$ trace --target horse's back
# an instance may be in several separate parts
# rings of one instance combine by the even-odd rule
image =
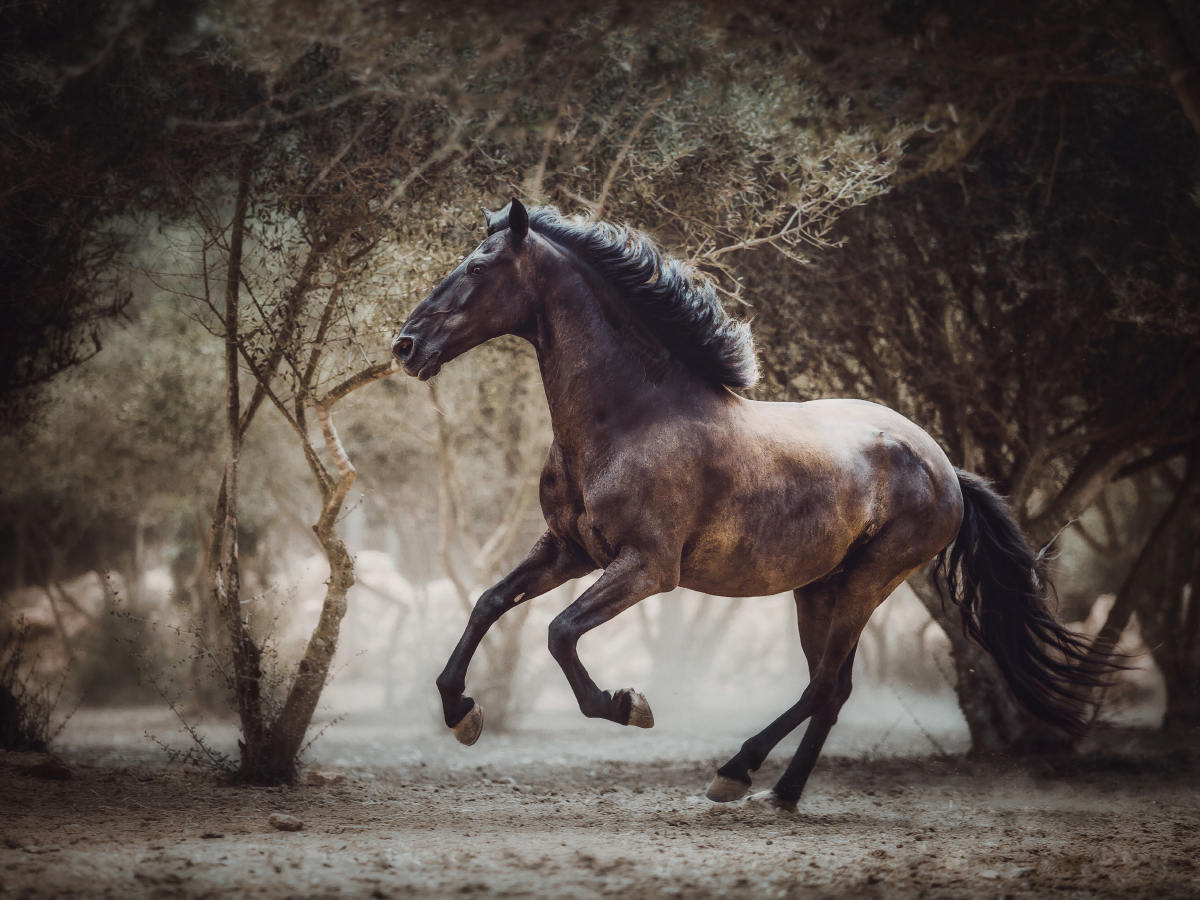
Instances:
[[[790,456],[821,460],[822,464],[837,469],[842,476],[856,480],[864,477],[874,482],[879,478],[878,466],[887,465],[924,472],[932,488],[957,487],[956,474],[944,452],[928,433],[896,411],[872,402],[853,399],[827,399],[796,403],[743,401],[741,415],[747,429],[756,432],[759,443],[765,440],[773,450],[778,447]],[[873,464],[869,470],[861,468],[864,461]]]

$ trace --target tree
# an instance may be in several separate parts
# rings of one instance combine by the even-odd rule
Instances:
[[[1167,701],[1162,727],[1171,731],[1200,728],[1200,708],[1195,689],[1200,680],[1200,625],[1193,600],[1198,582],[1197,562],[1200,496],[1200,442],[1194,442],[1189,449],[1182,478],[1165,465],[1157,467],[1159,476],[1168,483],[1171,499],[1161,508],[1152,528],[1143,528],[1138,552],[1127,563],[1121,584],[1091,653],[1098,657],[1116,645],[1136,611],[1144,638],[1164,679]],[[1111,542],[1117,528],[1108,527]]]
[[[838,233],[849,241],[844,252],[826,255],[809,270],[774,266],[754,286],[788,299],[764,310],[758,321],[767,338],[764,370],[770,395],[802,397],[828,393],[873,397],[904,412],[936,434],[955,464],[990,477],[1009,498],[1034,547],[1045,547],[1117,477],[1185,448],[1195,435],[1198,324],[1195,275],[1182,262],[1199,233],[1200,218],[1185,198],[1198,149],[1185,123],[1161,104],[1122,102],[1109,86],[1063,89],[1068,132],[1079,133],[1085,118],[1093,140],[1063,149],[1060,134],[1046,133],[1036,102],[1012,109],[1004,131],[972,157],[967,187],[944,175],[916,180],[843,219]],[[1057,743],[1012,703],[985,655],[964,640],[944,617],[951,638],[964,708],[977,750],[1012,752]],[[942,618],[940,598],[930,584],[913,583],[934,615]],[[1037,180],[1050,164],[1057,170],[1053,182]]]
[[[164,69],[172,65],[173,52],[192,26],[198,3],[189,1],[151,9],[140,3],[6,4],[0,11],[0,52],[4,74],[0,81],[0,266],[0,421],[7,429],[28,424],[39,409],[39,391],[48,381],[99,353],[103,326],[126,310],[131,294],[118,263],[138,234],[123,217],[153,189],[153,159],[168,135],[154,111]]]
[[[1144,636],[1164,679],[1167,697],[1163,729],[1184,731],[1200,729],[1200,698],[1195,687],[1200,683],[1200,614],[1197,610],[1197,591],[1200,586],[1200,492],[1197,473],[1200,446],[1191,450],[1185,476],[1178,485],[1175,503],[1180,510],[1176,524],[1170,508],[1164,518],[1164,537],[1158,556],[1163,565],[1144,583],[1138,617]]]
[[[623,23],[608,9],[579,21],[507,19],[511,33],[498,32],[493,19],[476,33],[447,18],[422,19],[419,25],[369,6],[355,8],[390,22],[383,48],[376,30],[361,30],[365,20],[347,16],[351,31],[330,27],[314,42],[309,20],[292,34],[261,6],[249,3],[233,9],[223,25],[236,53],[254,54],[259,34],[283,50],[255,74],[261,81],[250,102],[215,119],[180,120],[178,131],[238,140],[254,153],[253,192],[271,192],[280,211],[263,220],[288,240],[288,229],[299,228],[313,258],[322,258],[343,240],[355,246],[365,272],[380,265],[395,228],[391,259],[414,283],[413,298],[452,267],[480,227],[470,202],[519,192],[658,226],[738,294],[737,280],[721,258],[728,252],[769,242],[784,248],[804,240],[819,246],[837,214],[880,192],[898,153],[897,137],[860,130],[830,135],[778,109],[807,110],[815,120],[825,109],[820,94],[775,77],[773,52],[728,53],[715,70],[700,63],[720,39],[692,8],[676,6],[665,20]],[[229,332],[233,306],[224,314],[226,347],[262,344],[240,354],[259,387],[304,439],[303,408],[313,401],[305,364],[290,361],[288,343],[299,337],[288,295],[300,310],[310,290],[303,276],[271,306],[257,299],[249,338]],[[522,477],[496,531],[479,543],[465,522],[463,491],[455,492],[453,437],[439,420],[444,565],[465,598],[476,581],[493,573],[533,498]],[[497,668],[511,673],[519,621],[497,649]],[[380,223],[371,244],[342,229],[348,221]],[[234,570],[229,521],[225,531],[224,572]],[[339,219],[324,198],[342,190]],[[285,379],[292,397],[276,396],[275,378]],[[226,617],[236,632],[232,600],[225,599]],[[254,651],[246,646],[246,671],[253,674]],[[708,198],[703,218],[695,200]],[[278,253],[279,236],[264,243]],[[232,274],[225,295],[238,290]],[[293,271],[309,271],[298,257]],[[390,191],[378,190],[386,174]],[[229,460],[239,450],[231,438]]]
[[[224,473],[213,518],[209,574],[216,607],[231,639],[230,678],[243,732],[238,778],[255,784],[291,781],[309,723],[329,673],[354,573],[353,560],[334,527],[358,475],[332,419],[334,406],[351,393],[399,370],[394,361],[371,363],[366,353],[386,354],[386,343],[371,316],[380,300],[365,306],[362,293],[372,294],[378,272],[364,262],[380,244],[377,219],[367,212],[372,188],[379,193],[387,182],[367,177],[343,156],[347,177],[330,180],[328,190],[298,196],[293,172],[270,155],[292,151],[295,130],[244,143],[237,162],[235,203],[228,223],[219,216],[223,185],[218,177],[199,184],[213,187],[216,199],[206,206],[195,181],[181,182],[181,188],[190,188],[201,234],[198,273],[201,291],[195,299],[212,314],[224,346],[226,437]],[[281,700],[273,696],[264,670],[263,648],[243,618],[239,556],[239,474],[244,436],[263,399],[268,399],[296,435],[322,503],[313,530],[330,566],[328,589],[316,627]],[[225,273],[219,302],[210,286],[210,254],[216,254]],[[322,460],[311,437],[307,418],[313,414],[332,467]],[[248,370],[255,386],[248,403],[241,400],[242,370]],[[327,162],[311,144],[303,161],[315,167]],[[323,121],[316,143],[328,138],[329,121]]]

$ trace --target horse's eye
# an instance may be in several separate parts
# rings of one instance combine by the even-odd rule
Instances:
[[[471,275],[482,275],[485,271],[485,266],[478,263],[471,266],[469,270]]]

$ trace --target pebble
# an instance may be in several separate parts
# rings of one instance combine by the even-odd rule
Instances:
[[[271,826],[278,830],[291,832],[300,831],[303,827],[303,822],[294,816],[278,813],[271,815],[268,821]]]
[[[346,783],[347,779],[343,773],[335,772],[309,771],[304,782],[309,785],[321,786]]]

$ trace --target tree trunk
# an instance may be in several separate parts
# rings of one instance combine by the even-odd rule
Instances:
[[[1168,546],[1173,543],[1192,515],[1197,493],[1200,489],[1200,448],[1194,449],[1189,459],[1186,475],[1174,498],[1148,537],[1121,586],[1104,624],[1093,643],[1089,658],[1099,659],[1109,654],[1119,641],[1134,611],[1145,607],[1145,595],[1156,576],[1162,572],[1162,562]],[[1146,613],[1153,618],[1155,610],[1144,609]]]
[[[233,664],[233,689],[241,722],[244,741],[240,745],[254,746],[260,743],[264,725],[261,701],[261,652],[245,628],[240,607],[240,577],[238,533],[238,484],[241,444],[239,378],[239,291],[251,168],[250,150],[245,150],[239,168],[237,195],[231,228],[230,247],[224,296],[224,325],[226,393],[226,461],[222,486],[214,512],[211,581],[218,611],[230,633]]]
[[[1200,661],[1194,655],[1190,658],[1171,668],[1169,676],[1165,678],[1167,701],[1162,725],[1163,731],[1182,732],[1193,732],[1200,731]]]
[[[473,692],[488,714],[488,728],[500,732],[511,730],[517,723],[524,708],[534,698],[521,694],[522,635],[533,605],[525,602],[500,619],[489,632],[490,644],[486,649],[483,671]]]
[[[1154,575],[1138,593],[1140,600],[1137,611],[1143,634],[1163,677],[1166,691],[1166,709],[1162,724],[1163,730],[1182,731],[1200,728],[1200,612],[1196,608],[1196,586],[1200,581],[1200,499],[1195,488],[1197,464],[1193,457],[1189,478],[1180,489],[1164,521],[1175,511],[1176,526],[1155,549],[1155,558],[1162,562],[1154,568]]]
[[[243,749],[240,773],[241,780],[257,784],[281,784],[293,781],[304,739],[323,690],[337,649],[340,625],[347,608],[347,592],[355,582],[353,560],[342,541],[330,532],[323,536],[318,532],[331,569],[327,590],[318,623],[311,636],[282,710],[261,742]]]
[[[327,590],[318,622],[308,643],[282,709],[261,739],[242,748],[240,779],[258,784],[279,784],[293,781],[304,739],[323,690],[337,649],[341,622],[347,610],[347,592],[355,584],[354,559],[334,530],[337,518],[358,475],[347,456],[334,426],[328,405],[317,404],[317,415],[326,444],[339,469],[338,481],[324,481],[322,514],[313,529],[326,555],[330,568]]]
[[[331,407],[348,394],[400,370],[397,361],[372,365],[350,376],[320,398],[315,393],[328,322],[340,298],[340,279],[330,294],[315,337],[310,341],[300,333],[304,299],[331,243],[314,243],[296,282],[287,295],[281,328],[271,334],[271,352],[265,357],[243,343],[239,330],[238,298],[252,168],[251,149],[244,150],[239,166],[237,196],[231,228],[223,315],[225,346],[227,457],[213,518],[209,573],[218,614],[230,635],[233,673],[228,678],[234,692],[242,730],[238,779],[244,783],[277,784],[293,781],[305,737],[336,654],[341,622],[347,610],[347,593],[355,583],[353,559],[334,527],[357,476],[332,422]],[[262,650],[252,638],[241,612],[237,525],[239,464],[242,438],[258,408],[268,398],[296,433],[322,498],[321,514],[313,529],[329,563],[330,573],[321,613],[278,714],[263,689]],[[337,478],[332,476],[311,443],[304,410],[315,409],[327,450],[337,465]],[[276,369],[286,357],[298,381],[292,385],[292,406],[282,401],[272,387]],[[239,368],[244,365],[256,381],[256,388],[244,411],[241,407],[238,389]],[[353,260],[353,256],[341,262],[339,280]],[[307,366],[298,361],[307,356]]]
[[[441,521],[439,552],[443,568],[467,614],[472,611],[471,591],[481,583],[493,583],[503,569],[500,564],[511,550],[535,495],[529,488],[534,474],[530,472],[521,478],[521,460],[512,449],[506,461],[509,475],[517,475],[520,479],[499,522],[481,546],[471,532],[455,459],[453,433],[433,382],[429,386],[430,397],[436,412],[439,458],[439,513]],[[495,623],[481,641],[477,657],[482,667],[482,675],[474,692],[481,705],[488,710],[489,728],[502,731],[513,727],[522,710],[534,698],[518,696],[523,629],[531,610],[530,604],[522,604]],[[520,441],[520,423],[515,414],[509,424],[510,449]]]

